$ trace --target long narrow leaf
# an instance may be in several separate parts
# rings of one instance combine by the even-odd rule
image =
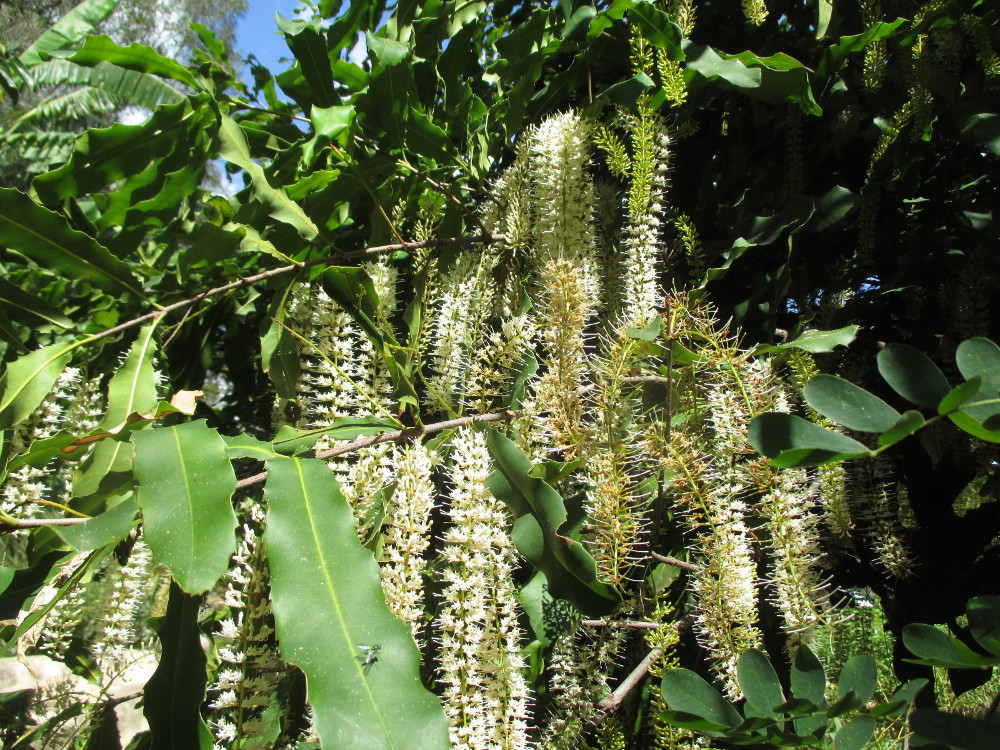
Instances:
[[[419,653],[407,625],[387,610],[374,557],[358,541],[351,510],[341,494],[339,486],[323,462],[315,459],[281,458],[267,461],[269,475],[265,491],[268,502],[265,542],[271,570],[271,593],[277,633],[284,659],[299,666],[307,676],[308,698],[323,746],[345,750],[443,750],[449,746],[447,720],[436,697],[422,686],[419,675]]]
[[[531,463],[512,441],[494,430],[488,430],[487,444],[496,466],[487,481],[487,486],[496,497],[506,503],[515,515],[512,537],[520,553],[545,574],[551,595],[567,600],[587,616],[602,616],[614,611],[622,600],[614,587],[597,579],[597,564],[583,544],[559,533],[567,518],[565,506],[559,494],[543,481],[530,475]]]
[[[18,58],[23,65],[34,65],[42,61],[42,54],[71,48],[78,43],[97,26],[109,17],[118,5],[120,0],[83,0],[36,39]]]
[[[55,270],[70,278],[88,280],[100,289],[117,294],[124,292],[144,298],[141,286],[126,266],[93,238],[71,227],[62,216],[39,205],[19,190],[0,187],[0,243],[26,256],[45,268]]]
[[[38,407],[49,393],[72,353],[79,343],[71,341],[57,343],[23,356],[14,361],[0,377],[0,430],[6,429],[24,420]]]
[[[289,198],[284,189],[273,187],[268,180],[262,167],[253,161],[245,135],[239,125],[228,116],[222,116],[220,129],[221,149],[220,155],[243,170],[250,176],[255,196],[267,207],[272,217],[295,228],[304,239],[312,239],[319,233],[318,228],[297,203]]]
[[[105,35],[87,37],[83,46],[68,60],[81,65],[96,65],[106,62],[128,69],[175,80],[197,90],[202,88],[190,70],[174,60],[162,56],[150,47],[134,43],[127,47],[121,47]]]

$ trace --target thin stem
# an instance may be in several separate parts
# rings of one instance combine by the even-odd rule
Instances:
[[[523,410],[508,410],[501,412],[470,416],[359,438],[332,449],[317,453],[315,457],[323,460],[342,455],[376,444],[414,439],[431,434],[476,423],[489,423],[513,420],[523,414]],[[86,518],[57,518],[53,519],[19,519],[12,521],[0,520],[0,533],[23,529],[51,526],[71,526],[89,520]],[[261,483],[266,480],[268,473],[264,471],[237,481],[237,490]]]
[[[650,556],[654,560],[671,565],[680,569],[689,571],[690,572],[701,572],[701,567],[695,564],[681,560],[672,556],[666,555],[662,555],[655,553],[651,553]]]
[[[617,627],[637,629],[656,629],[661,627],[662,623],[644,621],[628,620],[619,621],[611,620],[585,620],[580,621],[580,626],[587,627]]]
[[[616,710],[628,694],[639,685],[651,667],[663,653],[663,648],[654,648],[646,656],[620,684],[611,694],[597,703],[598,715],[595,723],[603,720],[607,714]],[[690,627],[694,618],[690,616],[686,616],[671,625],[678,633],[682,633]]]
[[[476,236],[450,238],[421,242],[406,242],[366,248],[362,250],[343,252],[304,262],[279,267],[202,292],[193,297],[173,303],[148,314],[143,315],[97,334],[92,335],[81,341],[81,345],[110,336],[139,325],[158,316],[193,305],[205,299],[250,286],[273,277],[319,265],[331,264],[346,260],[400,250],[410,250],[424,248],[433,248],[461,244],[492,244],[506,239],[505,235],[480,235]]]
[[[513,420],[524,412],[520,410],[508,410],[503,412],[465,417],[369,436],[359,438],[340,446],[317,453],[315,457],[324,460],[362,449],[377,444],[414,439],[430,434],[471,424],[476,422],[487,423]],[[237,484],[237,490],[266,481],[268,472],[264,471],[241,480]]]

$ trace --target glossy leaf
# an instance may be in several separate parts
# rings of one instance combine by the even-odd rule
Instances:
[[[55,527],[54,531],[68,544],[78,550],[86,551],[109,545],[115,544],[126,537],[131,529],[139,509],[135,499],[130,491],[128,496],[112,508],[80,524],[72,526]]]
[[[936,409],[938,405],[951,389],[944,375],[934,362],[925,354],[913,347],[905,344],[889,344],[877,354],[877,363],[880,374],[899,395],[920,406]]]
[[[236,546],[235,534],[236,518],[231,501],[236,484],[236,479],[221,437],[202,420],[169,427],[140,431],[131,436],[135,448],[134,471],[139,506],[142,510],[145,536],[156,562],[167,566],[180,586],[189,593],[200,593],[211,588],[229,567],[230,557]]]
[[[158,402],[154,364],[157,348],[154,335],[155,325],[150,325],[142,328],[124,361],[108,384],[108,409],[97,429],[108,429],[122,424],[130,414],[147,412],[154,408]]]
[[[743,719],[731,703],[715,688],[694,672],[680,667],[667,672],[661,682],[661,693],[664,700],[671,709],[695,715],[715,724],[730,727],[737,727]]]
[[[27,292],[4,279],[0,279],[0,308],[7,313],[10,319],[21,323],[31,328],[35,328],[45,325],[49,325],[66,330],[72,328],[73,324],[71,320],[54,307],[38,297]]]
[[[838,346],[848,346],[856,336],[859,326],[852,325],[834,330],[806,330],[794,339],[768,348],[781,349],[795,348],[814,353],[824,353],[831,352]]]
[[[164,57],[151,48],[137,43],[122,47],[104,35],[88,36],[82,47],[66,60],[82,65],[96,65],[106,62],[126,69],[171,79],[197,90],[202,88],[189,69],[174,60]]]
[[[71,227],[62,216],[41,206],[16,189],[0,188],[0,243],[24,255],[44,268],[59,272],[70,278],[88,280],[100,289],[117,294],[124,293],[144,298],[141,286],[124,264],[93,238]]]
[[[244,170],[250,177],[255,197],[267,208],[270,215],[276,220],[291,226],[305,239],[312,239],[319,233],[318,228],[298,204],[290,199],[283,187],[274,187],[259,164],[253,160],[245,134],[237,123],[231,118],[224,115],[221,119],[219,134],[221,145],[220,155],[228,161]]]
[[[907,660],[916,663],[945,668],[985,668],[1000,664],[1000,657],[991,657],[980,655],[973,651],[959,639],[952,637],[933,626],[919,623],[912,623],[905,626],[902,633],[903,643],[919,659]]]
[[[812,408],[833,421],[850,429],[865,432],[883,432],[893,427],[901,417],[898,412],[876,396],[842,378],[830,375],[821,374],[812,378],[803,390],[803,397]]]
[[[151,750],[171,750],[184,747],[193,750],[210,750],[213,746],[212,737],[201,716],[200,709],[206,694],[207,678],[207,659],[202,649],[199,616],[202,604],[201,597],[185,593],[176,582],[172,582],[165,616],[159,626],[158,633],[162,649],[157,668],[144,687],[143,711],[152,734]]]
[[[778,676],[766,655],[758,650],[752,649],[744,652],[737,664],[737,678],[746,698],[744,712],[747,717],[778,717],[773,709],[785,701]]]
[[[146,414],[157,406],[156,381],[153,363],[156,352],[156,343],[153,335],[154,325],[142,328],[124,361],[110,381],[108,387],[108,409],[97,430],[114,430],[122,427],[134,414]],[[132,446],[121,440],[105,440],[96,446],[74,478],[74,496],[84,497],[97,492],[101,482],[109,473],[127,471],[131,466]]]
[[[494,468],[487,481],[487,486],[494,495],[508,505],[515,517],[512,538],[519,552],[546,576],[550,594],[565,599],[586,616],[599,616],[609,614],[619,606],[621,598],[615,588],[597,579],[597,564],[583,544],[560,533],[567,519],[567,512],[562,499],[556,491],[543,481],[530,475],[531,463],[512,441],[491,428],[487,433],[487,444],[494,461]]]
[[[841,670],[838,681],[838,692],[841,697],[850,692],[854,692],[862,703],[867,703],[872,697],[877,686],[877,666],[875,660],[869,655],[857,655],[850,658],[844,665]]]
[[[839,433],[823,428],[795,415],[777,412],[762,414],[752,420],[749,429],[749,440],[754,449],[770,459],[774,465],[780,468],[818,465],[832,461],[868,455],[869,451],[864,445]]]
[[[88,34],[110,16],[119,4],[120,0],[84,0],[61,17],[35,40],[20,54],[19,59],[23,65],[35,65],[41,62],[44,54],[71,48],[80,42]]]
[[[910,726],[918,738],[940,743],[955,750],[994,750],[1000,746],[1000,724],[961,715],[926,709],[917,709],[910,718]]]
[[[1000,596],[978,596],[970,600],[967,604],[967,614],[970,632],[978,643],[985,649],[996,656],[1000,656]]]
[[[42,402],[48,395],[69,359],[73,350],[79,346],[79,342],[70,341],[57,343],[22,356],[10,364],[7,369],[0,377],[0,431],[9,428],[27,418]]]
[[[268,504],[265,540],[271,570],[271,592],[276,628],[284,660],[301,667],[306,676],[316,730],[323,745],[340,749],[379,750],[393,748],[412,750],[444,750],[449,746],[447,721],[437,698],[423,687],[419,674],[419,655],[408,626],[386,608],[375,559],[358,541],[352,513],[330,471],[321,460],[282,458],[267,461],[268,477],[265,492]],[[359,655],[359,645],[379,645],[378,660],[367,669]]]
[[[33,188],[43,203],[55,205],[66,198],[100,193],[100,215],[94,219],[102,231],[123,225],[128,215],[138,216],[151,207],[164,208],[177,200],[196,185],[204,169],[205,148],[209,141],[205,136],[213,117],[211,109],[204,107],[206,99],[192,98],[159,107],[143,122],[133,125],[117,124],[108,128],[88,131],[76,139],[72,153],[65,164],[34,179]],[[107,193],[112,183],[117,188]]]

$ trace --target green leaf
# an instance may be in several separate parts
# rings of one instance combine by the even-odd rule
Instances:
[[[628,15],[630,23],[642,37],[667,53],[670,60],[684,60],[684,55],[682,49],[682,32],[679,26],[670,20],[670,16],[650,3],[642,2],[629,9]]]
[[[155,324],[142,329],[124,361],[108,384],[108,409],[97,430],[118,430],[137,414],[147,414],[157,407],[156,377],[153,365],[156,351],[156,344],[153,334]],[[87,458],[85,464],[75,476],[73,487],[75,497],[85,497],[97,492],[101,482],[109,473],[128,471],[131,467],[132,447],[124,440],[103,440]]]
[[[929,709],[918,709],[910,716],[910,727],[919,738],[940,743],[955,750],[994,750],[1000,746],[1000,725],[986,721],[956,714],[951,714]]]
[[[397,65],[408,57],[410,50],[409,46],[402,42],[384,37],[377,36],[369,32],[365,33],[367,48],[377,63],[386,67],[391,67]]]
[[[848,346],[854,339],[860,327],[855,324],[838,329],[832,330],[807,330],[794,339],[774,346],[778,349],[796,348],[813,353],[823,353],[832,352],[836,346]]]
[[[732,742],[735,730],[729,726],[709,721],[695,714],[682,711],[666,710],[660,712],[657,717],[671,725],[709,736],[725,736],[728,742]]]
[[[844,665],[841,670],[838,681],[838,692],[841,697],[853,691],[862,703],[867,703],[872,697],[877,686],[877,664],[871,656],[865,655],[857,655],[850,658]]]
[[[355,116],[354,106],[333,106],[326,108],[314,106],[310,112],[310,121],[317,136],[321,136],[329,141],[334,139],[354,122]]]
[[[74,54],[66,59],[73,63],[92,66],[107,62],[126,69],[172,79],[197,90],[204,90],[197,80],[188,69],[174,60],[164,57],[149,47],[134,43],[127,47],[121,47],[105,35],[88,36],[82,47]]]
[[[855,717],[837,731],[834,742],[836,750],[863,750],[868,746],[868,742],[874,733],[876,723],[873,717],[865,715]]]
[[[408,625],[393,615],[386,606],[374,557],[358,541],[352,513],[330,471],[321,460],[282,458],[267,461],[268,477],[265,492],[268,504],[265,538],[271,573],[271,593],[276,628],[284,660],[301,667],[307,678],[309,702],[322,746],[348,750],[379,750],[393,748],[412,750],[444,750],[449,746],[447,721],[437,698],[422,686],[419,671],[419,654]],[[378,660],[366,670],[359,647],[379,646]]]
[[[737,664],[737,672],[738,680],[746,698],[744,713],[747,717],[778,717],[773,709],[785,700],[777,674],[766,655],[758,650],[752,649],[744,652]]]
[[[903,414],[897,422],[892,427],[881,434],[877,440],[878,444],[883,447],[887,447],[896,443],[914,433],[926,425],[927,423],[922,414],[915,410],[909,410]]]
[[[863,52],[867,46],[873,42],[885,40],[893,36],[900,27],[911,23],[909,19],[898,18],[891,22],[878,22],[861,34],[850,36],[840,37],[839,42],[824,50],[821,61],[817,68],[817,77],[821,79],[832,75],[841,68],[850,54]]]
[[[207,659],[201,647],[201,631],[199,627],[199,615],[202,604],[201,597],[185,593],[176,582],[171,582],[166,614],[158,629],[162,649],[157,667],[144,689],[143,712],[152,733],[151,750],[173,750],[177,748],[189,748],[193,750],[211,750],[212,745],[210,732],[207,737],[200,709],[206,695],[207,675],[206,671]]]
[[[891,428],[899,421],[901,415],[881,399],[844,379],[832,375],[820,374],[811,379],[803,391],[804,399],[813,409],[837,423],[853,430],[868,432],[882,432]]]
[[[145,299],[141,286],[124,264],[93,238],[71,227],[62,216],[41,206],[16,189],[0,188],[0,243],[26,256],[43,268],[59,272],[71,279],[86,279],[102,290],[118,294],[123,291]]]
[[[870,451],[862,444],[839,433],[818,426],[798,416],[777,412],[762,414],[752,420],[749,429],[749,440],[754,449],[770,459],[774,465],[781,468],[820,465],[824,463],[869,455]]]
[[[903,643],[918,659],[908,661],[933,667],[950,668],[986,668],[1000,664],[1000,657],[989,657],[978,654],[958,639],[950,636],[933,626],[919,623],[912,623],[905,626],[902,633]]]
[[[680,667],[667,672],[661,682],[661,693],[668,706],[673,709],[700,717],[714,724],[729,727],[737,727],[743,719],[733,705],[715,688],[694,672]]]
[[[174,426],[137,432],[131,437],[135,448],[134,469],[139,505],[142,509],[145,535],[156,562],[167,566],[181,587],[189,593],[200,593],[210,589],[229,567],[230,557],[236,546],[235,534],[236,518],[231,501],[237,480],[225,451],[225,443],[215,430],[208,428],[204,420]]]
[[[307,22],[294,21],[290,22],[278,16],[278,26],[285,36],[285,41],[299,64],[299,69],[308,86],[314,104],[324,107],[329,107],[340,104],[340,97],[336,95],[330,57],[326,43],[322,35]]]
[[[995,418],[990,420],[991,426],[989,428],[982,422],[963,410],[951,413],[947,416],[952,422],[966,432],[982,440],[993,443],[1000,443],[1000,429],[994,429]]]
[[[4,310],[11,319],[32,328],[37,328],[44,325],[50,325],[67,330],[73,327],[73,322],[54,307],[38,297],[29,293],[14,285],[4,279],[0,279],[0,309]]]
[[[170,84],[158,77],[113,65],[106,62],[90,67],[83,67],[62,59],[52,59],[31,69],[36,82],[67,86],[72,85],[87,86],[122,98],[138,106],[152,110],[163,104],[178,104],[186,97]]]
[[[69,360],[73,350],[81,343],[71,341],[57,343],[22,356],[10,364],[0,378],[0,430],[5,430],[23,421],[37,408],[50,393],[53,386]]]
[[[736,88],[749,97],[772,103],[797,102],[805,112],[817,115],[823,113],[813,97],[810,83],[811,71],[800,62],[784,53],[778,53],[764,59],[749,51],[733,55],[718,53],[709,46],[695,44],[685,39],[683,46],[686,58],[686,68],[695,71],[709,81],[722,81]]]
[[[110,16],[119,4],[120,0],[84,0],[60,18],[24,50],[18,58],[22,65],[35,65],[41,62],[43,54],[68,49],[75,46],[88,34]]]
[[[982,385],[976,401],[991,399],[1000,400],[1000,347],[990,340],[982,337],[975,337],[963,341],[958,347],[956,353],[956,365],[968,382],[977,377],[981,379]],[[996,403],[965,407],[964,411],[978,421],[984,422],[1000,413],[1000,402]]]
[[[967,604],[967,613],[970,632],[978,643],[985,649],[996,656],[1000,656],[1000,596],[979,596],[970,600]]]
[[[241,433],[234,436],[221,436],[225,444],[227,454],[231,459],[244,458],[250,458],[262,460],[279,456],[271,444],[245,434]]]
[[[948,414],[956,410],[963,404],[970,400],[980,391],[982,384],[982,379],[979,375],[975,375],[967,381],[962,383],[955,387],[942,399],[937,408],[938,414]]]
[[[0,645],[0,657],[17,644],[22,636],[40,620],[46,617],[53,607],[66,596],[69,591],[77,587],[82,579],[93,566],[109,554],[113,548],[109,546],[93,551],[87,558],[67,579],[48,603],[34,610],[22,619],[7,641]],[[65,561],[73,558],[61,552],[55,552],[43,557],[38,566],[47,572],[53,564],[53,558],[57,561],[61,558]],[[0,606],[0,615],[6,619],[17,616],[17,609],[12,613]],[[16,579],[3,593],[2,599],[7,600],[17,584]],[[16,597],[20,599],[19,606],[25,601],[22,597]],[[32,591],[29,596],[35,596]],[[40,580],[37,587],[41,586]]]
[[[430,119],[427,114],[411,106],[405,125],[406,129],[406,145],[417,155],[431,159],[441,164],[447,164],[453,161],[455,154],[451,139],[448,133]]]
[[[878,369],[882,376],[899,395],[920,406],[936,409],[941,401],[952,390],[944,374],[928,356],[911,346],[904,344],[890,344],[880,351],[877,356]]]
[[[97,428],[106,430],[121,425],[133,412],[142,414],[154,409],[158,402],[154,364],[157,348],[154,336],[155,324],[141,329],[126,358],[108,384],[108,409]]]
[[[308,240],[316,237],[319,232],[318,228],[299,205],[288,197],[284,189],[273,187],[259,164],[253,161],[245,134],[238,124],[230,117],[222,115],[219,133],[220,141],[220,156],[244,170],[250,177],[255,197],[268,208],[269,215],[277,220],[293,227],[303,238]]]
[[[566,508],[560,495],[543,481],[530,475],[531,463],[512,441],[490,428],[487,432],[487,444],[494,461],[494,466],[486,485],[494,495],[509,506],[515,517],[512,535],[519,552],[546,576],[551,595],[567,600],[582,613],[589,616],[603,616],[615,611],[621,601],[620,594],[611,586],[597,579],[597,564],[583,544],[559,533],[567,518]]]
[[[131,529],[139,508],[130,490],[128,496],[112,508],[80,524],[72,526],[54,527],[54,531],[68,544],[78,550],[86,551],[113,544],[126,537]]]
[[[792,694],[795,698],[804,699],[813,703],[821,711],[825,710],[827,704],[825,699],[826,679],[822,664],[808,647],[802,643],[797,649],[792,660],[790,681]],[[827,719],[822,715],[815,716],[802,716],[793,720],[798,734],[809,734],[826,725]]]
[[[287,424],[281,427],[274,439],[272,445],[275,452],[286,455],[293,455],[313,446],[320,438],[326,436],[335,441],[348,441],[362,436],[375,435],[400,428],[400,424],[394,420],[371,416],[358,418],[348,417],[337,418],[327,427],[305,430],[299,430]]]

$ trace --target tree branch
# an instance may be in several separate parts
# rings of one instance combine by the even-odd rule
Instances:
[[[326,459],[345,454],[376,444],[419,438],[423,436],[479,422],[486,423],[509,421],[523,414],[523,410],[508,410],[501,412],[470,416],[359,438],[334,448],[316,453],[316,458]],[[48,526],[69,526],[88,521],[90,517],[80,518],[20,519],[13,522],[0,521],[0,534],[13,531]],[[265,482],[268,473],[264,471],[237,481],[237,490]]]
[[[464,417],[370,436],[361,437],[337,447],[317,453],[316,458],[325,460],[377,444],[418,438],[422,436],[468,425],[477,422],[485,423],[509,421],[524,413],[520,410],[508,410],[502,412]],[[267,471],[240,480],[237,484],[237,489],[241,489],[266,481]]]
[[[627,696],[643,679],[651,667],[662,654],[662,649],[657,648],[651,650],[646,656],[620,684],[611,694],[598,702],[597,707],[600,712],[595,722],[602,721],[607,714],[616,710]],[[695,619],[689,614],[671,625],[678,633],[682,633],[690,627]]]
[[[655,553],[651,553],[650,556],[654,560],[665,563],[690,572],[701,572],[701,567],[696,564],[680,560],[672,556],[666,555],[662,555]]]
[[[655,629],[660,627],[663,623],[645,621],[627,620],[620,621],[610,620],[589,620],[585,619],[580,621],[580,625],[584,627],[618,627],[638,629]]]
[[[141,316],[89,337],[88,341],[95,341],[118,333],[170,312],[188,307],[208,298],[238,289],[247,287],[270,278],[320,265],[338,263],[342,261],[395,251],[442,247],[460,244],[492,244],[506,239],[504,235],[483,235],[449,238],[419,242],[405,242],[366,248],[362,250],[343,252],[304,262],[279,267],[205,291],[193,297],[173,303],[155,311]]]

